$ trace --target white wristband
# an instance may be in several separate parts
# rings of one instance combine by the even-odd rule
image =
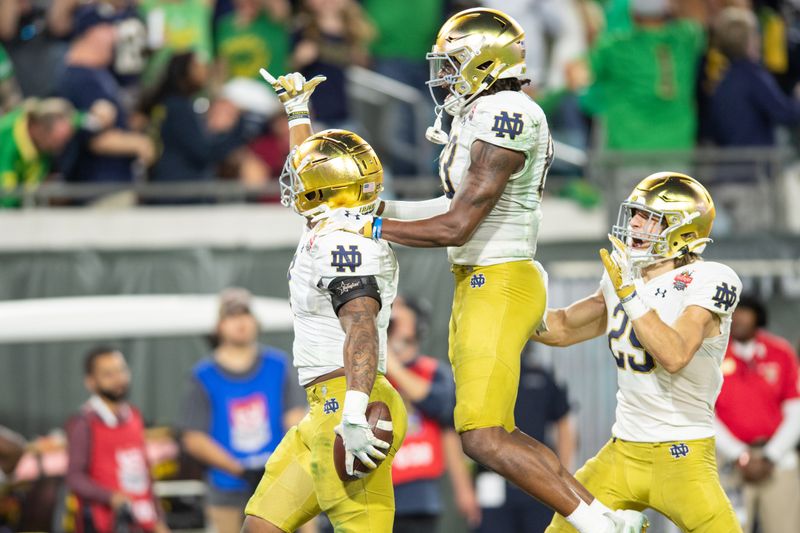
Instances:
[[[346,393],[342,415],[345,420],[350,421],[362,421],[366,419],[365,416],[366,410],[369,400],[369,396],[361,391],[349,390]]]
[[[623,302],[623,309],[631,321],[635,320],[645,315],[650,309],[638,295],[635,290],[628,299],[627,301]]]
[[[289,120],[288,123],[289,128],[303,124],[310,124],[311,122],[309,118],[305,117],[306,118],[301,118],[293,119]]]

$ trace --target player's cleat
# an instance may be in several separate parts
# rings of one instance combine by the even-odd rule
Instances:
[[[605,513],[605,516],[609,518],[613,523],[613,529],[609,530],[613,533],[647,533],[649,523],[645,515],[640,512],[632,510],[618,510],[610,513]]]

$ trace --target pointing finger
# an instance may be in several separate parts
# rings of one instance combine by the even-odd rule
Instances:
[[[262,77],[265,81],[271,85],[275,85],[277,83],[277,79],[272,76],[265,68],[260,68],[259,72]]]

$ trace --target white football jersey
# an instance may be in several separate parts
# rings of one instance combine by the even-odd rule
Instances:
[[[398,270],[394,252],[386,241],[377,241],[346,231],[321,232],[316,229],[306,230],[300,241],[288,272],[291,306],[294,317],[294,332],[293,357],[301,386],[305,385],[320,376],[344,366],[343,347],[346,336],[332,305],[330,292],[327,288],[332,280],[341,277],[375,276],[380,291],[382,306],[377,318],[377,325],[379,338],[378,371],[382,373],[386,372],[386,339],[392,304],[397,292]]]
[[[470,166],[470,150],[475,139],[523,153],[526,159],[523,169],[511,176],[500,199],[464,246],[448,248],[448,257],[452,264],[482,266],[534,258],[541,217],[540,205],[547,172],[553,157],[552,142],[545,115],[539,106],[524,93],[517,91],[502,91],[495,94],[479,97],[459,116],[454,118],[447,144],[440,155],[439,172],[446,195],[452,197],[464,179]]]
[[[654,310],[667,325],[672,325],[687,307],[695,305],[709,310],[720,317],[720,335],[706,339],[687,366],[672,375],[661,367],[641,345],[607,275],[602,278],[601,285],[607,308],[607,331],[609,346],[618,368],[618,384],[616,420],[611,432],[616,438],[638,442],[662,442],[713,437],[714,406],[722,385],[723,377],[720,366],[724,358],[729,337],[731,317],[741,294],[741,282],[733,270],[721,263],[698,261],[689,265],[669,271],[645,283],[641,279],[636,282],[637,293],[650,308]]]

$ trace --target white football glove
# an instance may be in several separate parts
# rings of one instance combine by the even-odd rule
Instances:
[[[645,515],[640,512],[632,510],[616,510],[618,511],[608,512],[603,515],[613,523],[608,529],[608,533],[646,533],[649,523]]]
[[[312,218],[312,223],[319,223],[325,225],[321,229],[321,234],[327,233],[338,230],[342,230],[372,238],[373,234],[372,229],[373,215],[369,214],[365,215],[353,210],[346,208],[342,208],[330,209],[326,207],[322,212]]]
[[[261,76],[274,88],[279,99],[285,108],[290,124],[310,123],[308,103],[313,92],[318,85],[326,80],[325,76],[319,75],[307,81],[302,74],[295,72],[284,75],[276,79],[268,72],[263,67],[260,71]]]
[[[377,465],[372,459],[384,460],[386,455],[377,448],[388,450],[390,444],[375,437],[370,428],[365,416],[361,415],[360,419],[356,417],[343,418],[341,423],[334,428],[335,433],[342,437],[345,449],[345,465],[347,474],[361,478],[367,476],[365,472],[354,471],[354,461],[357,457],[364,465],[371,469],[375,469]]]
[[[383,460],[386,456],[378,448],[385,450],[389,448],[390,444],[375,437],[370,428],[365,415],[369,397],[366,393],[353,390],[347,390],[345,397],[341,423],[334,428],[334,432],[342,437],[345,450],[345,463],[346,473],[361,478],[365,477],[368,473],[354,471],[354,461],[356,457],[370,469],[375,469],[376,465],[372,458]]]

